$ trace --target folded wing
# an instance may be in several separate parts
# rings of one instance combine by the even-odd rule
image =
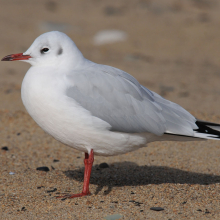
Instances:
[[[67,77],[71,84],[66,92],[67,96],[71,97],[94,116],[99,118],[109,123],[112,131],[132,133],[140,133],[149,132],[158,135],[163,135],[165,132],[186,135],[193,135],[194,133],[193,129],[198,129],[195,123],[196,119],[191,114],[178,105],[167,100],[155,93],[140,85],[137,80],[127,73],[115,68],[108,66],[95,64],[85,69],[71,72]]]

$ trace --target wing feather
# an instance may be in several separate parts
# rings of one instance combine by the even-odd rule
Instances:
[[[193,134],[193,129],[198,127],[195,124],[196,119],[188,112],[178,105],[162,98],[162,97],[155,93],[140,85],[136,79],[127,73],[116,68],[103,65],[95,64],[83,70],[73,71],[68,76],[68,82],[72,82],[71,83],[66,92],[67,96],[71,97],[94,116],[99,118],[107,122],[111,125],[111,130],[120,132],[135,133],[149,132],[158,135],[163,135],[166,131],[170,132],[174,132],[178,134],[191,135]]]

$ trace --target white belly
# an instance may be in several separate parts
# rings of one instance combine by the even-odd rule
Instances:
[[[93,148],[95,155],[103,155],[107,156],[121,154],[138,149],[146,144],[146,138],[136,135],[124,133],[112,132],[108,130],[110,125],[104,121],[98,118],[93,116],[72,99],[65,95],[65,90],[69,84],[65,83],[65,79],[61,81],[56,79],[56,74],[52,77],[48,75],[46,78],[45,73],[42,78],[40,74],[34,74],[38,71],[33,71],[30,69],[23,80],[21,92],[23,102],[29,114],[44,131],[51,135],[56,139],[67,145],[84,152],[89,152]]]

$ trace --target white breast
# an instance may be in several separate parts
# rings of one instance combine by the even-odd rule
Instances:
[[[65,92],[68,87],[68,82],[66,81],[65,74],[61,74],[54,70],[46,70],[48,68],[32,67],[27,73],[23,80],[21,92],[22,100],[29,114],[43,130],[61,142],[77,149],[81,151],[88,152],[93,149],[95,154],[100,155],[105,155],[107,156],[121,154],[134,150],[146,144],[146,139],[138,135],[134,135],[130,134],[113,132],[109,131],[110,125],[106,122],[96,117],[94,117],[85,109],[80,106],[72,99],[66,96]]]

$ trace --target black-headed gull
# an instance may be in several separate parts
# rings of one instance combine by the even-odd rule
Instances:
[[[22,53],[9,55],[3,58],[2,61],[6,61],[21,60],[30,63],[32,66],[26,74],[22,82],[21,95],[23,103],[30,115],[42,129],[59,141],[78,150],[85,152],[85,168],[83,189],[82,193],[63,196],[70,198],[84,196],[90,194],[89,189],[89,182],[94,159],[94,155],[112,156],[129,152],[145,146],[148,142],[169,140],[176,141],[185,141],[199,139],[220,139],[220,125],[208,122],[198,120],[179,105],[165,99],[141,85],[136,79],[127,73],[119,69],[109,66],[97,64],[84,58],[82,54],[71,39],[66,34],[56,31],[52,31],[41,35],[37,38],[26,52]]]

